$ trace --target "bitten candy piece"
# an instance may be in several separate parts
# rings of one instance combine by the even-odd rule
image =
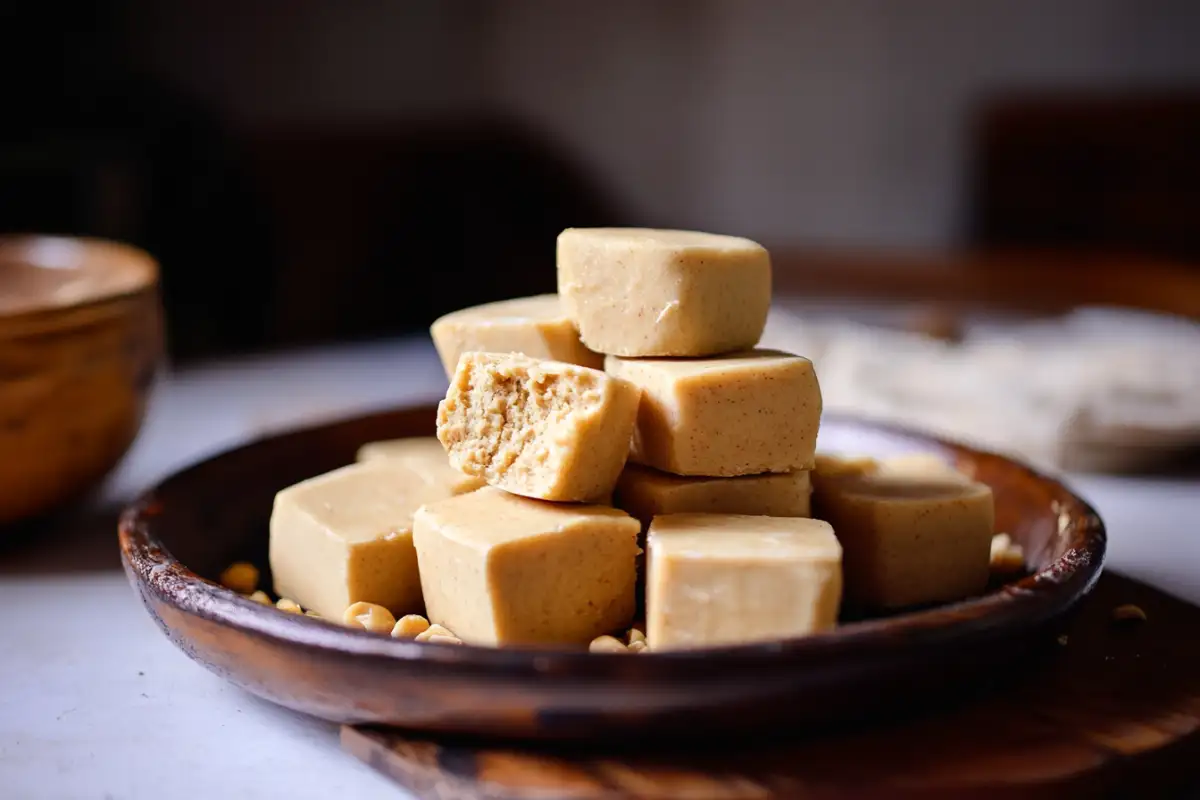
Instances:
[[[749,239],[688,231],[618,228],[566,229],[558,236],[557,255],[558,292],[585,345],[598,352],[626,356],[704,356],[753,347],[763,334],[771,297],[771,268],[768,250]]]
[[[814,519],[712,514],[678,514],[655,517],[648,534],[647,641],[651,650],[708,647],[794,637],[831,629],[836,625],[841,594],[841,547],[829,523]]]
[[[815,481],[814,513],[832,524],[843,547],[846,602],[861,607],[883,609],[959,600],[983,591],[989,579],[990,550],[994,524],[994,501],[990,488],[951,471],[847,473],[841,477],[829,476]]]
[[[756,515],[778,517],[810,517],[811,484],[808,472],[772,473],[726,478],[676,476],[634,464],[627,464],[618,481],[613,503],[648,526],[654,516],[683,513],[706,513]]]
[[[406,465],[383,461],[350,465],[289,487],[276,495],[270,522],[269,554],[276,595],[288,598],[328,619],[341,619],[346,608],[359,600],[386,607],[394,616],[420,611],[422,603],[420,582],[412,539],[412,515],[420,505],[453,496],[448,486],[428,481]]]
[[[453,377],[460,355],[465,352],[518,352],[531,357],[575,364],[598,369],[602,368],[603,356],[593,352],[583,345],[574,324],[567,315],[557,294],[550,294],[494,302],[453,312],[436,320],[431,327],[431,336],[448,377]]]
[[[610,356],[606,360],[606,372],[629,381],[643,390],[630,460],[678,475],[729,476],[811,469],[822,408],[820,388],[810,360],[780,351],[758,349],[704,359],[627,359]]]
[[[445,399],[439,404],[437,435],[449,454],[451,465],[463,473],[484,478],[489,484],[523,496],[556,501],[587,501],[608,498],[627,457],[639,400],[639,390],[629,383],[596,370],[557,362],[540,361],[518,354],[464,353]]]
[[[415,515],[414,534],[428,618],[450,629],[465,642],[489,645],[532,644],[586,644],[597,636],[628,627],[634,613],[638,522],[621,511],[601,506],[553,504],[514,496],[490,486],[475,492],[422,507]]]
[[[360,462],[387,460],[406,465],[420,474],[429,481],[442,484],[448,487],[453,495],[475,490],[485,485],[485,481],[479,477],[463,474],[450,465],[449,458],[441,442],[433,435],[372,442],[362,446],[358,451],[356,460]]]

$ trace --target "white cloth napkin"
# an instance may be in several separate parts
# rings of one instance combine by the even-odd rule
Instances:
[[[825,318],[806,318],[785,309],[774,309],[762,344],[806,355],[815,362],[827,411],[845,412],[926,430],[1021,457],[1042,467],[1075,471],[1116,472],[1146,467],[1200,444],[1200,326],[1183,319],[1111,309],[1082,309],[1058,320],[971,329],[963,343],[955,345],[909,333]]]

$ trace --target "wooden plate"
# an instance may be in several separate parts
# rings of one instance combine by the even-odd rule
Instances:
[[[435,410],[424,408],[378,414],[270,438],[220,455],[175,475],[125,512],[120,523],[121,552],[129,579],[165,633],[193,659],[253,693],[293,709],[342,723],[383,723],[421,731],[522,739],[625,741],[652,737],[731,736],[778,725],[797,730],[956,697],[1050,649],[1065,615],[1092,586],[1100,573],[1105,547],[1105,529],[1093,509],[1058,482],[1004,458],[906,432],[847,419],[825,419],[821,435],[822,449],[886,454],[935,450],[996,489],[998,526],[1020,542],[1038,572],[967,602],[846,625],[826,635],[758,645],[655,655],[603,655],[584,652],[418,644],[285,613],[254,603],[216,585],[215,576],[231,561],[248,559],[266,568],[268,519],[276,490],[353,461],[357,447],[370,440],[431,434]]]

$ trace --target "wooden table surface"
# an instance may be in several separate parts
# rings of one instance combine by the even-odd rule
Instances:
[[[852,297],[942,304],[972,308],[1006,309],[1027,312],[1062,312],[1081,305],[1116,305],[1166,312],[1200,320],[1200,265],[1147,257],[1104,254],[1009,251],[924,253],[903,251],[849,250],[811,250],[772,247],[776,292],[809,297]]]

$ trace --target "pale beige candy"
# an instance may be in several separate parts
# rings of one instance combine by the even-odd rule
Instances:
[[[854,476],[877,475],[919,476],[930,475],[969,483],[973,479],[941,456],[934,453],[918,452],[907,454],[875,458],[866,456],[854,456],[817,453],[812,474],[812,483],[815,491],[823,488],[829,481]]]
[[[994,500],[990,488],[949,471],[920,474],[889,473],[848,475],[815,480],[813,513],[832,524],[843,547],[846,602],[868,608],[894,608],[959,600],[982,592],[987,585],[994,520]]]
[[[818,479],[822,479],[871,474],[879,470],[879,461],[874,458],[866,456],[856,456],[838,455],[826,453],[816,453],[812,473],[814,484]]]
[[[755,515],[778,517],[810,517],[811,486],[808,472],[801,470],[788,473],[769,473],[728,478],[677,476],[634,464],[627,464],[618,481],[613,504],[635,517],[647,528],[654,516],[683,513],[705,513]]]
[[[798,517],[810,516],[811,487],[808,472],[770,473],[727,478],[678,476],[634,464],[625,464],[614,493],[613,504],[638,519],[644,532],[656,515],[684,513],[711,513]],[[639,558],[639,573],[644,574],[644,559]]]
[[[639,391],[634,385],[596,370],[558,362],[540,361],[518,354],[464,353],[445,399],[439,404],[437,436],[449,453],[450,464],[463,473],[484,478],[488,484],[523,496],[554,501],[592,501],[608,498],[626,460],[638,409]]]
[[[581,342],[574,324],[567,315],[556,293],[495,302],[456,311],[439,318],[431,327],[431,336],[448,377],[453,377],[460,355],[465,352],[517,352],[536,358],[565,362],[598,369],[602,368],[603,356],[591,351]]]
[[[360,601],[383,605],[395,616],[422,611],[422,602],[416,555],[412,541],[412,515],[420,505],[453,496],[449,487],[428,481],[408,466],[386,461],[375,461],[347,466],[284,489],[276,495],[270,522],[269,554],[276,595],[288,598],[328,619],[340,619],[347,606]]]
[[[973,482],[975,465],[968,461],[960,466],[944,456],[930,452],[915,452],[901,455],[880,458],[877,463],[877,475],[905,475],[918,476],[922,475],[939,476],[949,479],[957,479],[966,483]]]
[[[841,599],[841,547],[830,524],[816,519],[712,514],[680,514],[655,517],[648,534],[647,641],[652,651],[729,645],[797,637],[835,628]]]
[[[780,351],[754,350],[703,359],[627,359],[610,356],[606,360],[607,373],[630,381],[643,391],[630,460],[667,472],[683,475],[724,477],[811,469],[814,463],[815,448],[822,407],[820,388],[810,360]]]
[[[486,484],[481,477],[467,475],[452,467],[444,447],[435,436],[428,436],[379,441],[363,445],[357,452],[356,460],[360,462],[385,459],[404,464],[415,470],[429,481],[441,483],[449,487],[453,495],[476,490]]]
[[[926,452],[914,452],[900,455],[878,458],[878,473],[883,474],[936,475],[952,476],[957,475],[967,479],[954,465],[938,454]]]
[[[767,249],[749,239],[697,232],[627,228],[565,229],[558,237],[557,254],[558,292],[585,345],[598,352],[626,356],[704,356],[754,347],[763,333],[771,298],[771,264]]]
[[[444,448],[435,436],[419,436],[370,442],[361,446],[357,451],[356,460],[360,462],[379,459],[390,459],[406,463],[414,462],[423,467],[432,462],[436,463],[439,459],[448,461]]]
[[[488,486],[481,490],[422,507],[415,515],[414,535],[428,618],[450,629],[465,642],[484,645],[569,644],[585,645],[597,636],[628,627],[634,614],[638,521],[610,507],[549,503],[516,496]]]

